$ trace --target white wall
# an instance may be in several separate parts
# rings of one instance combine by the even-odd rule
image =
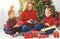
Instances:
[[[60,11],[60,0],[52,0],[53,2],[54,7],[55,5],[56,11]]]
[[[18,1],[19,0],[0,0],[0,26],[4,24],[8,18],[7,13],[8,15],[8,11],[9,9],[11,4],[14,4],[15,8],[14,9],[17,16],[18,14],[18,12],[20,5]],[[56,11],[60,11],[60,0],[51,0],[53,1],[53,5],[56,7]]]
[[[11,4],[14,4],[15,15],[18,16],[18,12],[20,5],[18,0],[0,0],[0,26],[6,23],[7,18],[8,20],[8,14],[7,16],[8,12],[9,8],[10,8]]]

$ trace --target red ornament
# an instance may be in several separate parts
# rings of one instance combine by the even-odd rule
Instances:
[[[50,0],[43,0],[43,2],[48,2]]]
[[[59,34],[56,30],[56,32],[53,32],[54,38],[59,38]]]
[[[38,31],[34,30],[31,31],[34,38],[35,37],[38,35]]]
[[[58,25],[60,25],[60,12],[58,12]]]
[[[46,0],[46,2],[49,2],[49,0]]]

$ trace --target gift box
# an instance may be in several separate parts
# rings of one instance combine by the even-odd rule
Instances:
[[[56,30],[56,32],[53,32],[54,38],[59,38],[59,34]]]
[[[24,33],[24,38],[33,38],[33,35],[31,33],[27,32]]]
[[[48,35],[40,35],[36,37],[40,38],[48,38],[50,36]]]
[[[31,30],[33,37],[36,37],[38,35],[38,31],[34,30]]]

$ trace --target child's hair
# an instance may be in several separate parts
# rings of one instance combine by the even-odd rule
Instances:
[[[12,5],[11,4],[10,9],[13,9],[14,7],[14,5]]]
[[[53,10],[49,9],[51,10],[49,10],[51,14],[53,14]]]
[[[14,15],[14,10],[9,10],[8,15],[9,17],[11,13],[12,15],[12,11]]]
[[[52,15],[53,13],[53,11],[50,6],[46,5],[45,9],[46,7],[51,13]]]
[[[23,11],[27,10],[28,4],[32,4],[33,6],[33,3],[31,2],[25,2],[24,7],[22,11]]]

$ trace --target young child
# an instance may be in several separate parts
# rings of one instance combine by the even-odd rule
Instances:
[[[45,16],[46,16],[43,20],[43,22],[45,26],[45,28],[40,30],[46,33],[44,34],[47,34],[56,33],[54,32],[58,33],[58,31],[56,27],[56,22],[55,18],[52,17],[53,11],[48,7],[46,7]]]
[[[18,28],[13,28],[16,24],[17,22],[16,17],[14,15],[14,10],[12,10],[10,9],[8,13],[9,18],[6,25],[4,27],[6,35],[7,34],[9,34],[13,36],[16,36],[15,32],[16,34],[16,32],[20,32],[20,29]]]

